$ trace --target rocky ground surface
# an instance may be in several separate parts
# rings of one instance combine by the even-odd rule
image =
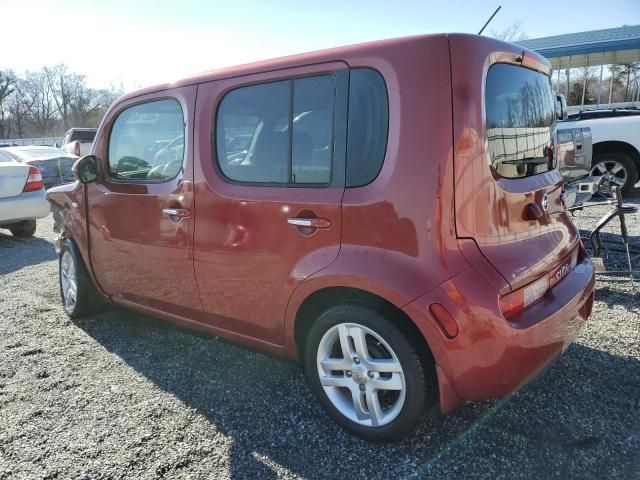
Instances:
[[[552,368],[504,401],[469,404],[452,415],[430,417],[412,438],[394,445],[371,445],[345,434],[320,411],[297,365],[120,309],[112,309],[98,316],[72,321],[65,316],[59,299],[51,217],[40,222],[34,239],[22,240],[0,232],[0,478],[319,478],[591,478],[637,478],[640,455],[640,283],[633,292],[629,283],[599,280],[593,314],[575,343]],[[576,213],[575,222],[584,231],[593,227],[606,208],[599,207]],[[640,219],[629,220],[633,243],[640,248]],[[613,266],[621,261],[614,250],[604,261]]]

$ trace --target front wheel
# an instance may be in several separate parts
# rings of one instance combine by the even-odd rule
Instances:
[[[365,306],[359,305],[341,305],[325,311],[312,326],[308,335],[305,352],[305,365],[311,388],[321,404],[332,418],[345,429],[366,440],[375,442],[396,440],[408,436],[419,424],[427,403],[435,403],[437,387],[433,366],[428,360],[419,357],[417,350],[390,318]]]
[[[638,170],[632,159],[623,153],[614,152],[597,155],[593,161],[593,167],[591,171],[591,175],[600,176],[608,174],[611,182],[621,190],[623,194],[627,194],[634,186],[638,179]]]
[[[102,301],[99,297],[87,272],[81,257],[75,245],[71,240],[67,239],[62,246],[59,262],[59,278],[61,298],[65,311],[69,317],[74,318],[80,317],[100,312],[104,305]]]

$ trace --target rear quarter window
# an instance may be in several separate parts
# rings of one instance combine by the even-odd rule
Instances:
[[[546,172],[554,168],[551,143],[551,137],[555,121],[555,105],[549,77],[543,74],[523,67],[507,64],[496,64],[489,69],[486,81],[485,103],[488,149],[491,165],[502,178],[523,178]]]
[[[388,112],[388,99],[386,86],[383,78],[377,71],[367,68],[351,69],[349,87],[347,153],[346,178],[347,187],[357,187],[367,185],[375,179],[381,170],[386,152],[389,119]]]

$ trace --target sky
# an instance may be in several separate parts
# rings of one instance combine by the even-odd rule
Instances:
[[[320,0],[316,1],[240,0],[186,0],[174,1],[152,0],[0,0],[1,31],[4,45],[0,51],[0,70],[12,69],[19,73],[59,63],[66,63],[72,71],[86,75],[90,86],[97,88],[123,85],[125,91],[178,79],[195,73],[270,58],[374,40],[426,33],[449,32],[477,33],[499,4],[503,7],[487,29],[502,30],[518,19],[529,38],[628,25],[640,24],[640,0],[584,0],[571,2],[560,0],[466,0],[423,1],[411,0]]]

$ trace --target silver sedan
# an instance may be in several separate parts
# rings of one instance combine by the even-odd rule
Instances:
[[[19,162],[0,151],[0,228],[9,229],[14,236],[25,237],[33,236],[36,229],[36,219],[46,217],[50,211],[50,207],[45,197],[46,193],[44,187],[42,176],[37,167]]]

